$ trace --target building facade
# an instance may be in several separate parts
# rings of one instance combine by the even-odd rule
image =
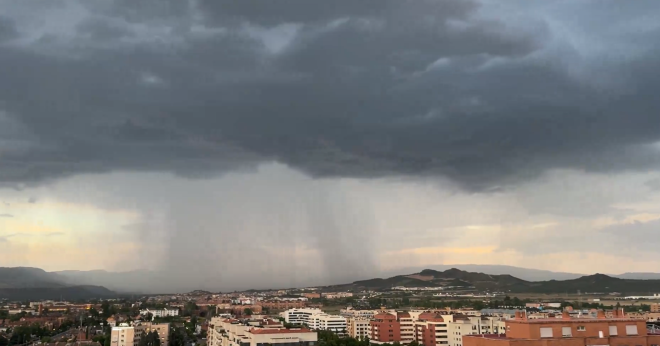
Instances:
[[[374,344],[400,342],[401,340],[401,334],[400,323],[395,315],[386,312],[382,312],[374,316],[374,320],[370,321],[370,341]]]
[[[165,346],[169,345],[169,341],[170,325],[169,323],[161,323],[143,322],[136,326],[135,325],[136,335],[138,340],[148,333],[151,332],[157,332],[159,337],[161,341],[161,346]]]
[[[330,315],[323,312],[322,310],[314,308],[305,308],[301,309],[290,309],[280,313],[280,316],[284,318],[287,323],[301,325],[305,325],[316,330],[329,330],[338,333],[342,333],[347,330],[347,321],[345,317],[338,315]]]
[[[518,312],[515,319],[506,321],[506,335],[487,335],[477,336],[471,335],[463,337],[463,346],[645,346],[660,345],[660,334],[651,334],[647,332],[645,320],[628,318],[620,311],[616,312],[613,317],[609,318],[600,310],[596,318],[572,318],[568,313],[564,313],[560,318],[540,319],[530,320],[524,313]]]
[[[207,339],[208,346],[312,346],[316,346],[318,342],[317,333],[308,329],[302,328],[289,329],[279,328],[267,328],[255,327],[246,323],[242,323],[238,320],[214,318],[210,320]]]
[[[147,309],[143,310],[140,310],[140,315],[146,316],[146,315],[150,314],[154,317],[159,317],[178,316],[179,314],[179,310],[177,309],[158,309],[154,310]]]
[[[137,346],[139,339],[138,335],[136,335],[135,328],[127,325],[123,325],[118,327],[113,327],[111,330],[111,346]]]
[[[350,337],[362,340],[370,336],[370,319],[366,318],[356,317],[348,317],[347,320],[347,332]]]

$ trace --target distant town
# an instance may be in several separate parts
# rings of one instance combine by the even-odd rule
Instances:
[[[479,291],[463,286],[411,286],[399,285],[378,290],[342,291],[328,291],[329,287],[222,293],[195,291],[183,294],[152,295],[132,298],[94,299],[74,301],[50,300],[20,301],[3,300],[0,306],[0,346],[16,345],[71,346],[332,346],[404,345],[419,346],[578,346],[582,345],[643,346],[660,346],[660,294],[626,295],[608,293],[524,294]]]

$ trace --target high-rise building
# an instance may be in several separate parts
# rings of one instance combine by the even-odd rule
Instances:
[[[169,341],[170,323],[161,323],[143,322],[135,327],[138,338],[142,338],[145,335],[150,332],[157,332],[159,337],[161,341],[161,346],[165,346],[169,345]]]
[[[111,328],[111,346],[138,346],[139,338],[136,334],[135,328],[127,325],[128,324],[123,324],[120,326]]]
[[[370,336],[370,341],[375,344],[399,342],[401,341],[401,334],[400,323],[397,319],[397,316],[387,312],[382,312],[374,316],[374,320],[370,322],[371,335]]]
[[[348,317],[347,320],[347,332],[350,337],[358,339],[364,339],[370,336],[370,319],[366,318],[358,317]]]

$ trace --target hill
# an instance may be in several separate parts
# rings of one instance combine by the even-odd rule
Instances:
[[[402,268],[395,270],[391,270],[378,274],[379,277],[389,277],[411,273],[416,273],[422,271],[422,269],[430,269],[438,271],[445,271],[453,268],[462,270],[468,272],[483,273],[493,275],[510,275],[523,280],[530,281],[565,280],[580,278],[586,274],[571,273],[525,268],[503,265],[458,264],[453,265],[434,265],[429,267],[423,268],[416,267]],[[625,278],[638,279],[641,277],[626,277]],[[656,274],[656,278],[660,278],[660,274]]]
[[[5,288],[24,288],[39,287],[43,288],[50,287],[62,287],[66,286],[64,278],[60,277],[56,274],[47,272],[39,268],[23,267],[0,267],[0,289]]]
[[[96,298],[112,298],[117,296],[116,293],[100,286],[72,286],[70,287],[40,288],[36,287],[26,288],[0,288],[0,298],[6,299],[12,301],[39,300],[86,300]]]
[[[443,271],[427,269],[408,275],[400,275],[384,279],[380,278],[367,280],[357,281],[347,285],[331,286],[327,289],[346,289],[359,290],[363,289],[382,290],[390,289],[395,286],[418,287],[447,287],[447,289],[460,289],[471,288],[481,291],[495,291],[517,293],[563,293],[580,291],[584,293],[593,292],[607,293],[616,292],[631,294],[643,294],[648,295],[649,292],[655,292],[660,285],[660,280],[639,280],[623,279],[601,274],[592,275],[566,280],[528,281],[507,274],[495,275],[466,271],[453,268]]]
[[[73,300],[84,299],[116,297],[116,293],[102,286],[90,285],[75,285],[69,284],[66,278],[55,273],[47,272],[39,268],[23,267],[0,267],[0,299],[17,300],[50,299],[68,299]]]

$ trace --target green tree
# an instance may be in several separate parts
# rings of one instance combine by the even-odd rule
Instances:
[[[143,336],[140,340],[138,344],[138,346],[160,346],[160,338],[157,332],[158,331],[152,331]]]
[[[169,346],[184,346],[186,337],[185,333],[183,332],[181,328],[172,328],[170,334],[169,342]]]
[[[0,346],[5,346],[9,345],[9,341],[6,337],[2,336],[0,336]]]
[[[243,314],[247,316],[251,316],[253,313],[253,312],[250,308],[246,308],[243,310]]]
[[[111,315],[110,303],[107,301],[103,301],[103,302],[101,305],[102,315],[103,319],[106,319],[110,317]]]

